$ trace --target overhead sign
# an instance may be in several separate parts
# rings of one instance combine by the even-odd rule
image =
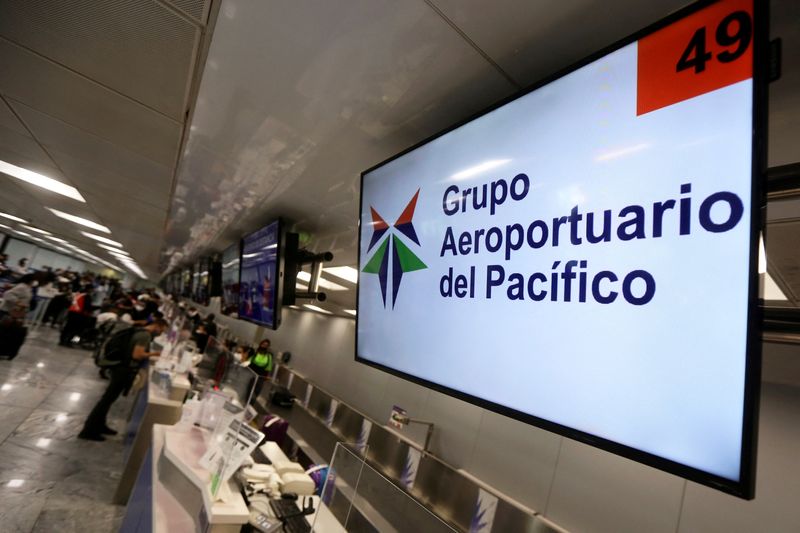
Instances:
[[[735,0],[693,6],[579,67],[363,173],[361,201],[360,268],[356,359],[510,416],[747,498],[752,496],[755,398],[759,355],[754,324],[757,298],[756,255],[759,225],[755,172],[763,162],[758,135],[762,79],[753,77],[754,47],[764,39],[759,12],[754,19],[752,1]]]

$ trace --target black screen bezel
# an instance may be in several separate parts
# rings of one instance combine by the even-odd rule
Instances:
[[[766,173],[767,121],[767,102],[769,27],[767,2],[753,1],[753,110],[752,161],[750,229],[749,288],[741,455],[739,480],[735,481],[563,425],[522,412],[427,380],[360,357],[358,347],[360,313],[356,313],[355,361],[492,411],[687,479],[747,500],[754,499],[757,446],[757,432],[761,371],[761,312],[758,293],[758,243],[764,224],[765,193],[761,183]],[[653,24],[563,69],[379,163],[361,173],[358,219],[358,239],[357,266],[361,273],[361,250],[364,176],[422,146],[582,67],[717,2],[717,0],[699,0],[665,17]],[[360,299],[360,283],[355,296],[357,311]]]

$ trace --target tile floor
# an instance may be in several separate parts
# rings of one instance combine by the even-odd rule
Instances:
[[[43,327],[30,333],[18,357],[11,361],[0,359],[0,532],[114,532],[118,530],[125,507],[112,504],[111,500],[121,473],[123,448],[121,436],[110,437],[106,442],[88,442],[76,438],[88,413],[104,390],[107,382],[101,379],[88,351],[57,346],[57,331]],[[122,433],[133,398],[124,396],[114,404],[108,424]]]

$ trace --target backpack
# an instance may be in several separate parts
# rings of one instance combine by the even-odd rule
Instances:
[[[131,360],[132,350],[131,344],[133,336],[136,332],[141,330],[141,328],[132,327],[128,327],[120,331],[114,333],[104,342],[97,364],[102,367],[106,367],[122,365],[129,365]]]

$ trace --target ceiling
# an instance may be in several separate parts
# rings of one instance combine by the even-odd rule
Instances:
[[[0,13],[0,160],[75,186],[87,202],[83,203],[0,174],[0,211],[12,214],[114,264],[120,264],[80,231],[89,229],[54,216],[46,206],[101,223],[111,229],[110,239],[120,242],[149,277],[157,279],[159,257],[187,113],[196,86],[198,58],[205,39],[210,0],[186,0],[137,2],[125,0],[76,0],[68,2],[19,0],[1,0]]]
[[[282,215],[309,236],[309,249],[334,252],[333,265],[355,265],[360,172],[529,84],[657,20],[685,4],[685,0],[652,2],[569,0],[526,2],[511,0],[352,1],[315,3],[312,10],[305,2],[248,2],[224,0],[221,4],[179,171],[169,219],[162,265],[165,271],[186,264],[205,252],[218,251],[270,219]],[[800,161],[800,146],[794,133],[800,125],[800,71],[787,68],[783,79],[771,86],[773,104],[770,159],[774,165]],[[795,1],[774,1],[773,30],[784,37],[784,55],[800,50],[797,25],[786,22],[800,19]],[[354,308],[355,291],[329,293],[336,305]]]
[[[0,181],[0,200],[10,210],[19,205],[44,229],[61,228],[78,242],[76,232],[38,206],[60,204],[108,226],[152,279],[201,256],[220,251],[271,218],[281,216],[303,235],[310,250],[334,252],[333,265],[355,265],[360,172],[504,97],[661,18],[685,4],[686,0],[640,2],[633,0],[540,0],[534,3],[517,0],[355,0],[308,3],[229,0],[207,0],[71,2],[69,10],[52,1],[3,1],[0,23],[0,73],[0,94],[13,109],[0,108],[0,161],[8,157],[76,185],[88,200],[86,205],[58,199],[13,180]],[[800,2],[772,0],[772,34],[783,38],[784,70],[782,79],[770,85],[770,166],[800,161],[800,69],[795,58],[800,54]],[[800,263],[795,253],[785,254],[780,266],[769,269],[782,289],[800,296],[800,279],[772,271]],[[354,307],[355,290],[330,293],[336,306]],[[791,205],[779,220],[792,221],[797,206]],[[781,237],[781,250],[797,233]],[[766,244],[770,256],[778,238]],[[353,284],[332,278],[352,290]]]

